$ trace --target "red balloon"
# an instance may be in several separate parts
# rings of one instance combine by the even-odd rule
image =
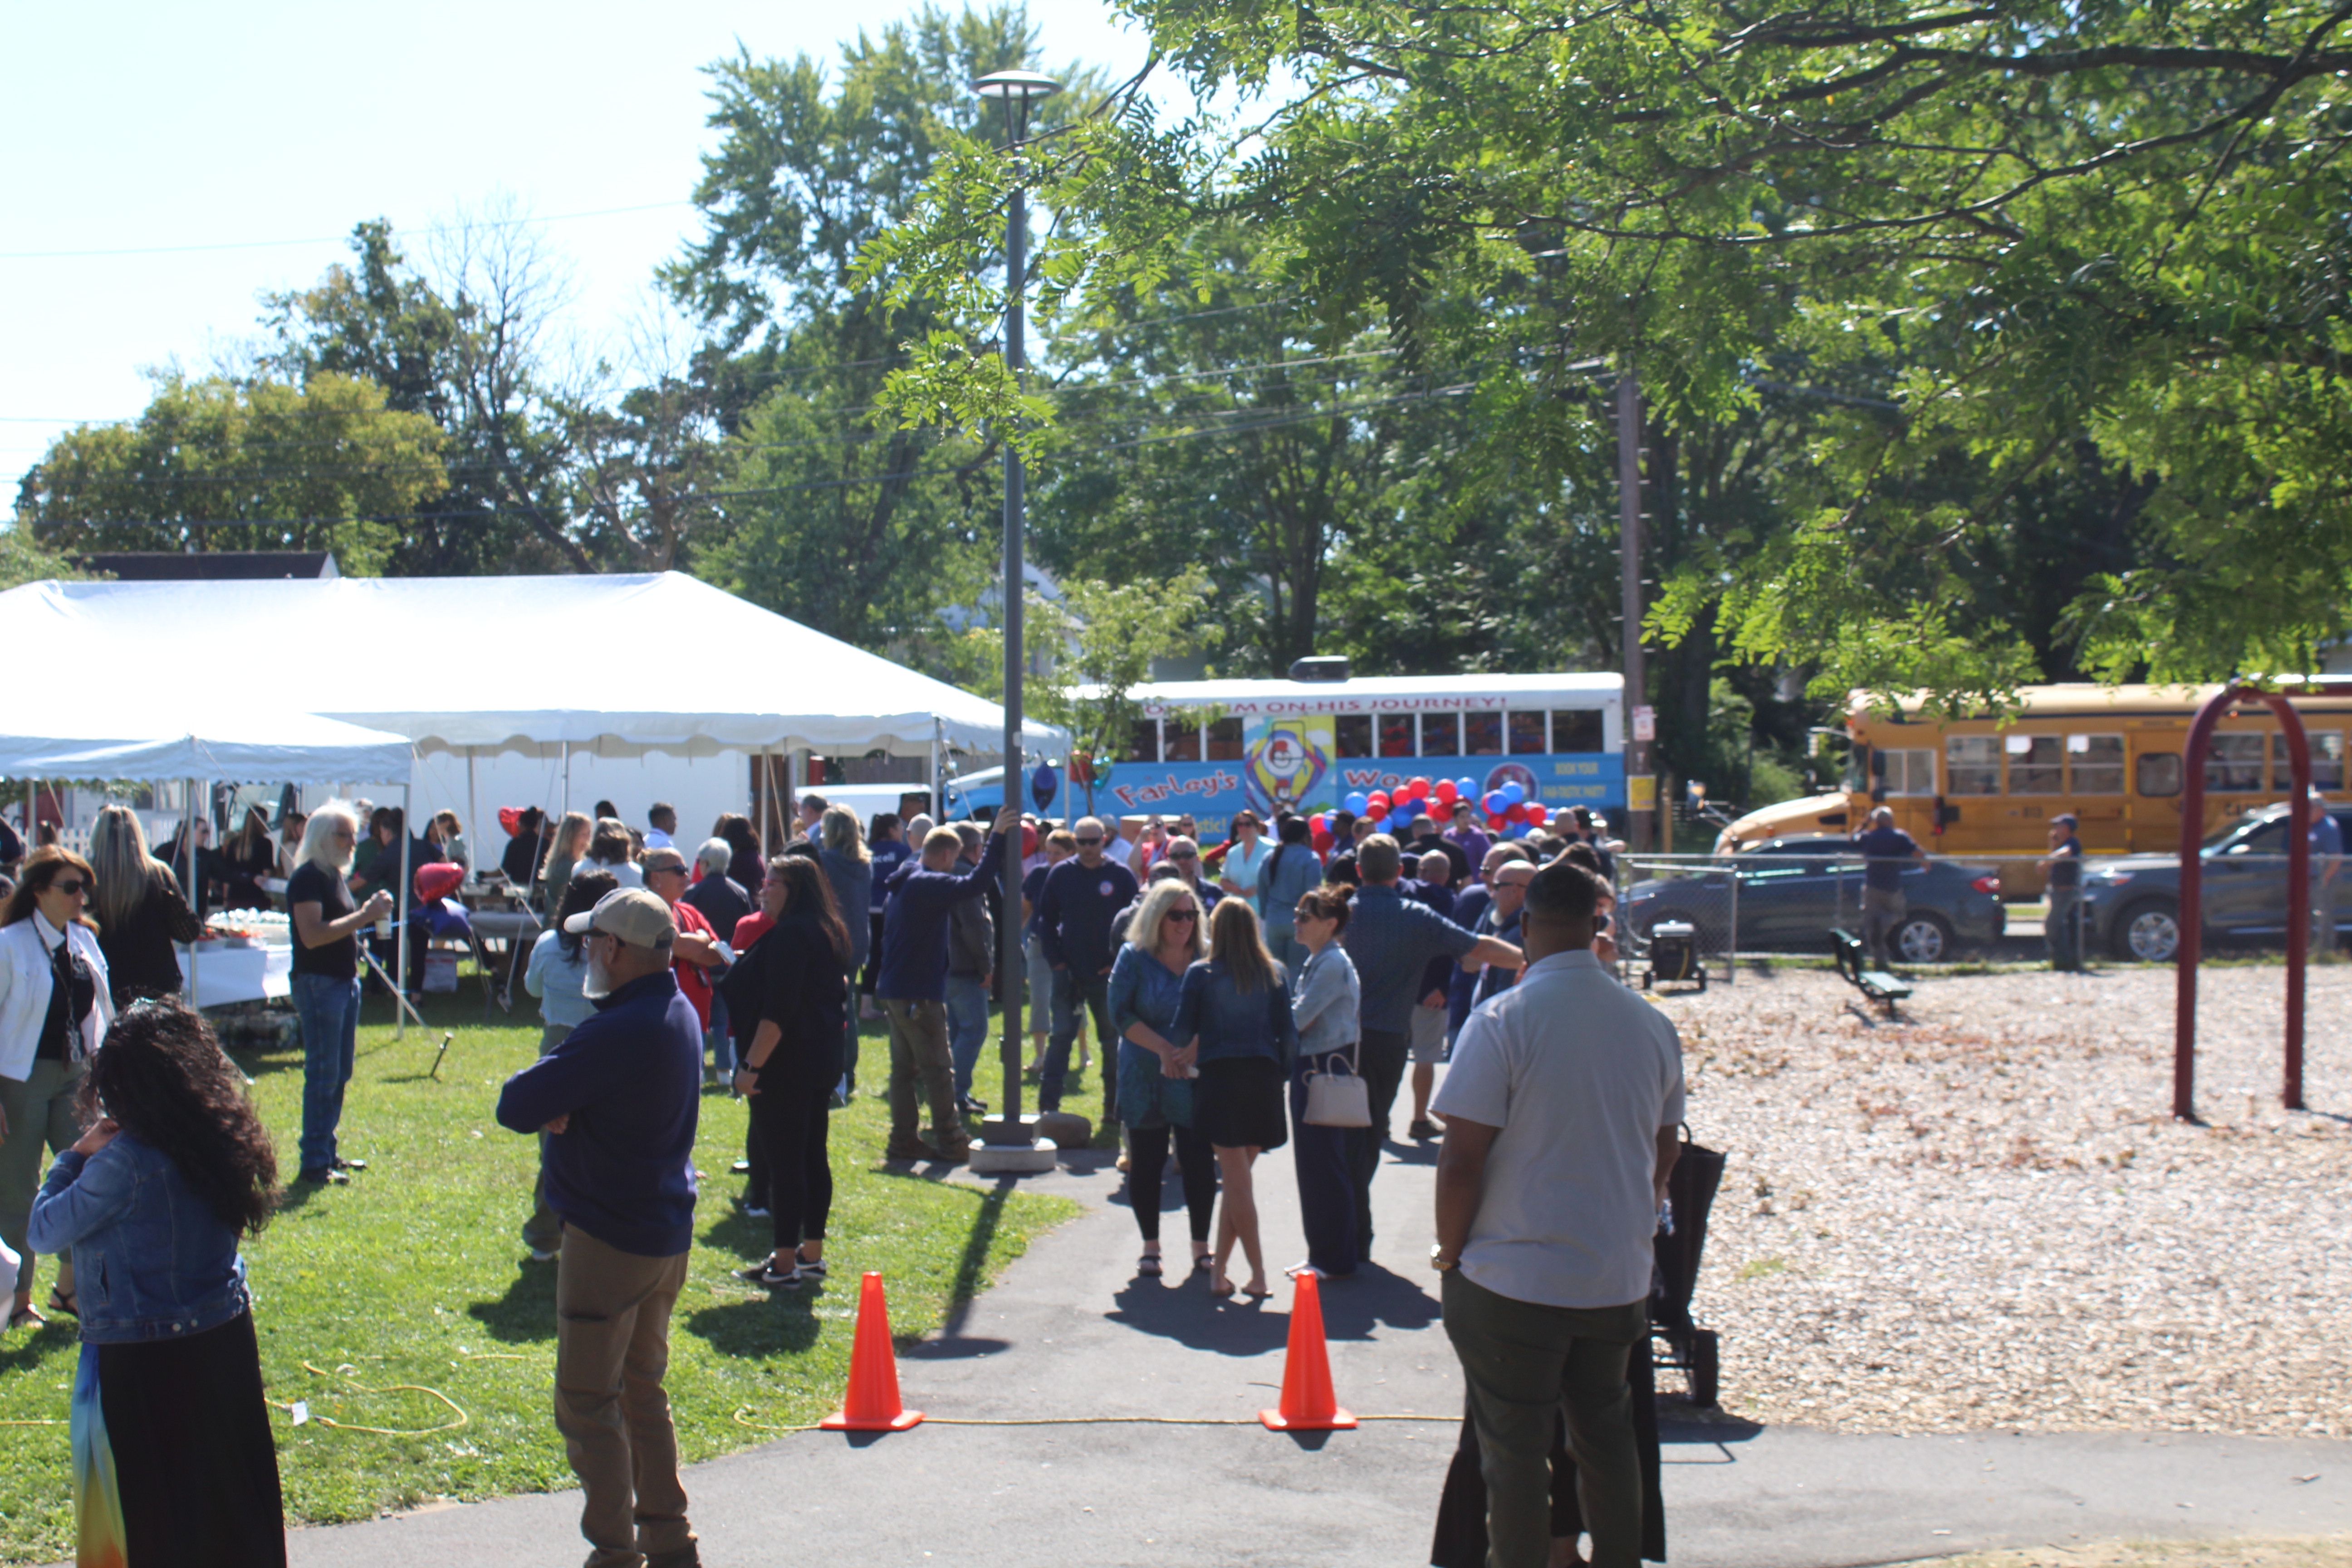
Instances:
[[[1433,787],[1433,796],[1441,804],[1449,808],[1458,797],[1458,789],[1452,780],[1439,780]]]
[[[1311,830],[1311,846],[1318,854],[1326,852],[1330,848],[1334,841],[1334,837],[1328,827],[1320,827]]]
[[[1525,807],[1528,821],[1538,826],[1543,825],[1548,819],[1549,814],[1548,807],[1539,804],[1531,804]]]
[[[1365,816],[1376,823],[1381,822],[1388,816],[1390,809],[1385,802],[1375,800],[1369,803]]]
[[[1514,804],[1507,808],[1504,814],[1504,819],[1507,822],[1520,822],[1528,819],[1528,809],[1523,804]]]
[[[1408,793],[1417,797],[1427,798],[1432,793],[1432,783],[1425,777],[1417,776],[1410,780],[1406,787]]]
[[[1384,806],[1391,803],[1391,796],[1388,791],[1376,789],[1369,794],[1367,797],[1369,804]]]
[[[1489,814],[1487,820],[1487,825],[1490,831],[1500,832],[1506,826],[1506,818]]]

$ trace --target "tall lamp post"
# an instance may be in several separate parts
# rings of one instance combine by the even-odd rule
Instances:
[[[1003,455],[1003,567],[1004,665],[1003,781],[1005,805],[1016,806],[1026,778],[1023,742],[1024,614],[1023,550],[1024,478],[1022,458],[1007,432]],[[982,1127],[982,1147],[974,1151],[972,1168],[979,1172],[1052,1168],[1054,1150],[1040,1146],[1022,1114],[1022,943],[1007,931],[998,987],[1004,1031],[1000,1050],[1005,1086],[997,1116]],[[1025,191],[1017,183],[1010,193],[1005,245],[1007,280],[1003,355],[1006,369],[1016,385],[1025,367],[1024,304],[1027,230]],[[971,84],[981,99],[1005,104],[1010,151],[1025,142],[1031,106],[1061,90],[1061,84],[1037,72],[1008,69],[982,77]],[[1002,918],[1008,925],[1018,922],[1024,870],[1016,836],[1005,855]]]

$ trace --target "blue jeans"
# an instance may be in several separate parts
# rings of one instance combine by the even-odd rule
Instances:
[[[946,1003],[950,1054],[958,1099],[969,1098],[976,1064],[986,1041],[990,1013],[988,994],[984,976],[950,973],[946,983]]]
[[[714,992],[710,1001],[710,1024],[704,1038],[711,1055],[712,1064],[721,1082],[730,1081],[734,1072],[736,1053],[724,996]]]
[[[1091,1011],[1104,1089],[1103,1120],[1107,1123],[1116,1120],[1117,1067],[1110,1026],[1107,974],[1082,974],[1066,968],[1055,970],[1054,1024],[1043,1067],[1038,1105],[1041,1111],[1059,1110],[1071,1047]]]
[[[1286,974],[1295,976],[1307,955],[1304,948],[1297,942],[1295,921],[1286,919],[1279,922],[1269,921],[1264,925],[1264,940],[1270,955],[1283,964]]]
[[[331,1169],[338,1154],[337,1135],[346,1085],[353,1074],[356,1025],[361,997],[361,982],[298,973],[290,977],[290,988],[303,1041],[304,1058],[303,1125],[299,1142],[299,1170],[306,1172]]]

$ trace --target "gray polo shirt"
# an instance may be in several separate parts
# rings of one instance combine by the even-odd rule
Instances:
[[[1498,1129],[1484,1175],[1479,1206],[1460,1260],[1464,1275],[1488,1289],[1520,1301],[1570,1308],[1618,1307],[1647,1297],[1654,1262],[1655,1133],[1685,1121],[1685,1083],[1678,1036],[1662,1011],[1617,982],[1588,949],[1552,954],[1529,966],[1517,985],[1478,1006],[1463,1027],[1433,1110]]]

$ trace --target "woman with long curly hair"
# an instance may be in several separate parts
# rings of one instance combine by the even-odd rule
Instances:
[[[134,1003],[109,1029],[81,1092],[89,1130],[56,1161],[31,1213],[30,1243],[40,1251],[73,1250],[80,1267],[81,1354],[70,1413],[80,1563],[126,1563],[133,1568],[231,1568],[285,1563],[282,1499],[238,1237],[261,1231],[277,1205],[277,1165],[270,1138],[202,1016],[168,998]]]

